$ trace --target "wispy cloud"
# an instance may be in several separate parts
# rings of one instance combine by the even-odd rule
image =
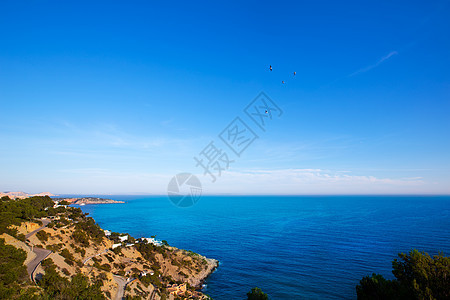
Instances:
[[[345,195],[370,194],[374,195],[387,194],[450,194],[450,190],[446,181],[433,182],[420,177],[382,177],[341,170],[311,169],[279,169],[275,170],[255,169],[246,169],[222,172],[222,176],[213,184],[211,178],[202,174],[196,174],[202,183],[203,194],[276,195]],[[48,177],[36,178],[33,183],[19,189],[34,191],[48,190],[54,193],[65,194],[137,194],[154,194],[165,195],[167,191],[167,185],[171,178],[183,170],[167,170],[160,172],[150,172],[130,170],[119,171],[113,168],[78,168],[64,169],[51,173]],[[4,178],[0,181],[6,186],[13,187],[11,178]]]
[[[347,171],[335,171],[320,169],[283,169],[279,170],[244,170],[240,171],[224,172],[219,180],[213,184],[209,184],[207,179],[200,174],[198,178],[204,178],[205,187],[204,192],[212,194],[217,193],[254,194],[390,194],[411,194],[420,191],[426,193],[428,189],[428,184],[422,177],[394,178],[378,177],[370,175],[357,175]]]
[[[355,72],[349,75],[349,77],[351,77],[359,74],[364,73],[373,69],[377,67],[385,61],[392,57],[393,56],[398,54],[398,52],[396,51],[391,51],[391,52],[384,56],[380,59],[374,64],[370,65]]]

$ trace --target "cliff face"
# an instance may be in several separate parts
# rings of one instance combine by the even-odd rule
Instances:
[[[52,219],[48,226],[28,238],[30,245],[51,250],[52,252],[42,264],[38,266],[34,274],[37,282],[45,276],[49,265],[62,277],[69,279],[79,274],[85,275],[89,280],[91,284],[99,284],[106,298],[115,299],[126,296],[135,296],[144,299],[172,299],[176,297],[196,299],[207,299],[207,296],[197,291],[204,279],[211,274],[218,265],[217,261],[189,251],[182,250],[166,245],[156,246],[145,241],[137,240],[130,236],[123,242],[118,242],[121,235],[114,233],[108,238],[92,219],[86,217],[79,209],[70,208],[62,210]]]

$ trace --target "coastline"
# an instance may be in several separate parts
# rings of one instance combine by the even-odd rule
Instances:
[[[210,275],[214,273],[218,269],[220,262],[213,258],[209,258],[200,254],[193,252],[189,250],[180,249],[172,246],[167,245],[165,246],[161,246],[175,252],[179,252],[191,256],[192,254],[201,260],[203,260],[207,265],[206,269],[201,270],[199,273],[188,278],[186,282],[180,285],[188,283],[190,286],[194,287],[195,291],[205,297],[199,299],[211,299],[203,293],[202,290],[206,281]],[[104,204],[125,203],[124,201],[112,200],[114,202],[88,203],[91,204]],[[178,283],[176,288],[174,288],[175,284],[166,288],[169,290],[175,291],[174,296],[178,295]],[[152,240],[157,243],[159,242],[154,239],[150,238],[141,237],[140,239]],[[122,236],[127,236],[132,237],[129,233],[121,233]],[[104,232],[109,232],[109,230],[106,230],[100,227]],[[110,199],[101,199],[104,200],[108,200]]]
[[[203,256],[206,260],[208,263],[208,268],[205,272],[204,274],[199,274],[199,278],[197,278],[197,284],[193,284],[194,287],[198,290],[202,290],[203,286],[203,285],[210,275],[212,274],[218,269],[219,265],[219,261],[215,259],[209,258],[207,258]]]
[[[207,264],[207,268],[203,270],[198,274],[188,279],[188,283],[196,289],[194,290],[201,292],[203,285],[210,275],[214,273],[218,269],[220,262],[215,259],[207,257],[197,253],[195,253],[199,258],[205,260]],[[194,253],[193,252],[187,250],[181,249],[171,246],[163,246],[174,251],[181,251],[182,253]],[[121,233],[122,236],[132,236],[128,233]],[[110,202],[105,202],[101,204],[113,204]],[[112,202],[115,203],[125,203],[122,201]],[[103,231],[108,232],[108,230],[101,228]],[[143,237],[139,239],[149,239]],[[92,204],[97,204],[95,203],[89,203]],[[116,201],[115,199],[111,201]],[[154,238],[149,238],[152,239]]]
[[[143,299],[165,299],[172,300],[180,297],[205,300],[211,298],[201,292],[205,280],[220,266],[216,259],[209,258],[189,250],[184,250],[171,246],[165,241],[157,241],[154,235],[150,238],[136,238],[127,233],[112,232],[104,229],[91,217],[79,208],[69,206],[60,200],[58,204],[52,201],[50,197],[36,197],[31,199],[40,209],[41,216],[33,220],[27,220],[19,226],[11,225],[11,230],[17,230],[12,236],[6,236],[7,243],[26,249],[26,265],[31,281],[40,282],[48,272],[52,282],[71,282],[76,275],[84,278],[97,289],[97,294],[103,294],[108,299],[121,299],[127,297],[139,297]],[[8,205],[31,205],[25,200],[11,200],[5,200]],[[26,244],[20,242],[18,238],[26,240]]]

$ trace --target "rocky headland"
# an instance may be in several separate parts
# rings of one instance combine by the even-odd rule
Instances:
[[[17,293],[31,297],[62,299],[73,299],[68,295],[72,294],[75,298],[86,293],[93,299],[209,299],[209,297],[201,292],[202,283],[218,266],[218,261],[187,250],[183,250],[172,247],[165,241],[159,242],[152,238],[137,238],[125,233],[110,232],[99,227],[94,220],[78,208],[62,206],[55,207],[55,203],[49,196],[14,200],[1,197],[3,211],[16,211],[15,206],[27,210],[30,205],[30,213],[24,220],[20,215],[8,225],[7,221],[2,220],[0,236],[0,247],[12,247],[19,257],[23,257],[22,263],[28,271],[28,280],[17,281],[11,285],[12,291],[19,283]],[[37,283],[35,287],[30,281]]]

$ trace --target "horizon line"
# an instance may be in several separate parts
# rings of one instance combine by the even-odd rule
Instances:
[[[229,193],[231,194],[223,193],[218,193],[216,194],[203,194],[200,196],[299,196],[297,197],[304,196],[450,196],[450,194],[418,194],[420,193],[414,194],[239,194]],[[124,193],[106,194],[96,193],[88,194],[84,194],[80,193],[74,194],[69,193],[65,194],[62,193],[51,197],[66,196],[153,196],[168,197],[168,194],[158,194],[149,193],[135,194],[137,193],[130,194]]]

